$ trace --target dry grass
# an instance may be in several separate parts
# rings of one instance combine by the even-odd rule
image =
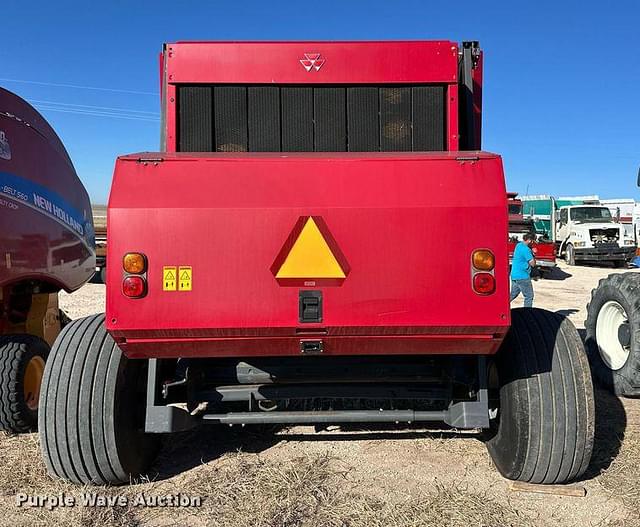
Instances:
[[[626,434],[624,441],[621,445],[620,451],[609,467],[602,475],[599,479],[601,485],[614,496],[619,499],[628,507],[637,511],[640,506],[640,433],[636,432]]]
[[[32,491],[45,492],[48,480],[44,466],[40,461],[39,456],[34,463],[33,455],[39,451],[39,443],[37,434],[15,435],[11,436],[1,432],[2,445],[0,452],[0,496],[13,496],[19,491],[28,492]]]
[[[628,415],[630,425],[618,436],[610,426],[613,421],[623,422],[624,410],[616,398],[602,396],[601,401],[597,458],[587,483],[587,498],[561,498],[509,493],[503,480],[497,477],[482,444],[470,438],[433,435],[408,439],[358,440],[350,444],[357,451],[363,443],[369,445],[356,457],[345,463],[344,450],[335,449],[332,441],[313,451],[311,443],[287,440],[291,435],[218,430],[174,436],[163,453],[159,465],[161,475],[159,480],[122,488],[80,488],[48,477],[39,455],[37,434],[0,437],[0,525],[24,526],[91,527],[165,526],[169,525],[255,527],[447,527],[465,526],[592,525],[611,527],[640,527],[640,433],[634,415]],[[465,460],[469,472],[453,477],[447,476],[444,465],[436,477],[421,481],[408,472],[405,480],[396,473],[380,472],[380,466],[394,467],[383,463],[370,472],[366,465],[376,463],[376,453],[388,440],[384,455],[407,456],[415,461],[440,459]],[[19,492],[49,496],[65,493],[80,500],[83,493],[91,492],[107,496],[126,496],[130,501],[126,506],[57,508],[17,508],[14,495]],[[194,508],[146,508],[133,506],[132,499],[140,493],[150,496],[177,494],[203,497],[202,507]],[[617,437],[624,437],[619,449]],[[583,521],[592,515],[591,523]]]
[[[80,488],[48,478],[37,452],[37,435],[4,438],[0,450],[0,494],[5,514],[0,520],[1,524],[21,526],[55,525],[59,527],[75,527],[157,525],[198,525],[252,527],[343,527],[445,526],[449,527],[474,525],[493,526],[525,526],[534,524],[531,518],[521,514],[513,507],[498,503],[486,495],[462,487],[439,485],[411,496],[400,493],[382,497],[371,495],[361,488],[352,468],[327,454],[306,456],[285,461],[267,461],[258,455],[241,453],[229,454],[192,470],[176,481],[172,479],[121,488]],[[80,502],[82,492],[96,492],[103,495],[122,495],[132,499],[136,494],[161,495],[179,492],[186,495],[203,497],[202,507],[185,509],[159,509],[134,507],[130,500],[129,505],[102,508],[78,507],[49,510],[42,508],[18,508],[15,504],[16,492],[44,495],[65,494],[75,496]]]
[[[269,462],[256,455],[234,454],[210,465],[206,471],[196,471],[189,481],[184,482],[184,490],[192,494],[207,496],[205,507],[197,514],[207,525],[249,527],[330,527],[457,526],[482,525],[532,525],[531,519],[522,516],[513,508],[498,504],[486,495],[475,493],[469,489],[438,485],[430,491],[411,496],[401,494],[378,497],[369,494],[360,488],[357,480],[352,477],[352,469],[326,454],[291,459],[285,462]]]
[[[126,527],[135,527],[138,523],[135,518],[135,509],[128,507],[100,508],[81,507],[48,509],[44,507],[18,508],[16,504],[16,494],[21,493],[29,495],[55,496],[61,494],[79,497],[83,491],[95,491],[96,489],[83,488],[61,481],[49,477],[39,454],[39,443],[37,434],[7,436],[3,434],[0,450],[0,502],[3,513],[0,517],[0,525],[6,525],[30,527],[55,525],[59,527],[96,527],[101,526]],[[104,495],[117,495],[127,491],[121,489],[99,489]]]
[[[596,425],[595,446],[590,469],[587,473],[587,478],[594,478],[600,488],[604,490],[607,497],[621,504],[618,508],[621,518],[610,523],[611,526],[640,527],[640,431],[638,427],[639,407],[634,399],[621,400],[600,388],[596,388]]]

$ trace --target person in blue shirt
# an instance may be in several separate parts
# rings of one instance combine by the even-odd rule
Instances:
[[[511,291],[510,300],[513,301],[522,292],[524,299],[524,307],[532,307],[533,303],[534,293],[531,278],[531,271],[535,264],[535,259],[531,247],[535,240],[535,234],[528,233],[523,236],[523,240],[517,244],[513,254],[511,272]]]

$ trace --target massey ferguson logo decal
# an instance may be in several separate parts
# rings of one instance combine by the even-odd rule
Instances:
[[[323,65],[326,59],[321,58],[321,53],[305,53],[303,59],[300,59],[300,62],[307,72],[311,72],[314,68],[318,72]]]

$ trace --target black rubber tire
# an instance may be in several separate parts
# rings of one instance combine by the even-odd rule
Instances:
[[[575,266],[575,251],[573,246],[570,242],[565,249],[565,261],[567,265],[571,266]]]
[[[45,341],[38,337],[26,334],[0,336],[0,430],[15,433],[24,433],[36,431],[38,423],[38,409],[31,409],[28,404],[28,400],[24,393],[24,377],[28,362],[38,355],[45,363],[49,352],[49,346]]]
[[[128,483],[145,474],[157,455],[159,444],[159,436],[144,433],[145,390],[147,361],[127,359],[106,331],[102,314],[75,320],[67,325],[54,343],[45,371],[41,393],[39,423],[41,449],[49,474],[80,484],[119,484]]]
[[[594,378],[602,385],[617,395],[626,396],[640,396],[640,273],[624,273],[612,274],[605,278],[600,280],[598,287],[591,291],[591,299],[587,307],[587,318],[585,322],[586,334],[585,345]],[[631,338],[629,355],[623,367],[617,370],[612,370],[602,359],[596,338],[596,324],[599,311],[606,302],[611,300],[617,301],[624,309],[629,321]]]
[[[512,326],[496,358],[500,388],[498,417],[487,445],[490,455],[501,474],[509,479],[540,484],[559,484],[579,478],[589,465],[593,447],[594,433],[594,396],[589,366],[582,342],[574,326],[567,318],[545,310],[534,308],[512,309]]]

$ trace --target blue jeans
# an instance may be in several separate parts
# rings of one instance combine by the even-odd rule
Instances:
[[[512,301],[522,292],[524,299],[524,307],[532,307],[533,304],[534,292],[531,280],[530,278],[527,279],[511,280],[511,288],[510,301]]]

